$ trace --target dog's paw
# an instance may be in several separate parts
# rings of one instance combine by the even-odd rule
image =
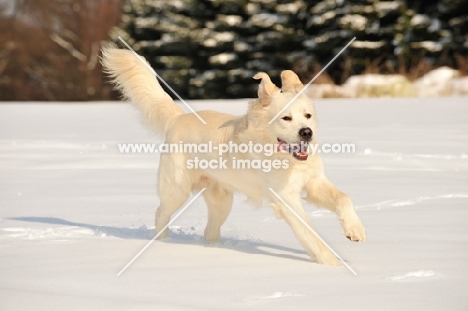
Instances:
[[[167,238],[168,237],[168,233],[169,233],[168,229],[166,229],[162,232],[158,232],[160,231],[157,229],[155,229],[155,233],[157,237],[157,240],[162,240]]]
[[[204,237],[207,243],[210,244],[215,244],[220,242],[220,232],[218,231],[213,231],[205,230],[204,235]]]
[[[365,229],[361,223],[360,221],[355,221],[352,223],[347,224],[345,223],[343,227],[345,236],[350,240],[356,242],[364,242],[366,238]]]

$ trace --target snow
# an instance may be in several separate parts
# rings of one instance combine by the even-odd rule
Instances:
[[[351,45],[352,46],[359,49],[379,49],[385,45],[385,42],[383,41],[359,41],[355,40]]]
[[[223,64],[223,65],[229,62],[231,62],[237,59],[237,55],[233,53],[223,53],[219,54],[209,57],[209,62],[213,64]]]
[[[117,273],[153,238],[153,220],[158,201],[155,191],[158,156],[149,154],[118,154],[117,143],[158,142],[157,138],[143,127],[139,114],[128,103],[70,104],[1,104],[0,112],[0,310],[358,310],[464,310],[468,308],[468,242],[468,113],[467,98],[420,99],[361,99],[317,100],[321,142],[347,142],[356,144],[356,153],[351,155],[323,155],[328,176],[341,189],[350,195],[367,230],[366,243],[352,243],[343,237],[336,216],[307,204],[307,210],[318,233],[359,273],[355,277],[344,267],[328,267],[311,262],[284,222],[275,218],[272,210],[267,207],[257,210],[244,203],[241,196],[236,197],[232,213],[222,230],[222,243],[214,246],[204,245],[203,234],[206,212],[203,200],[199,197],[172,225],[169,240],[155,242],[118,278]],[[245,111],[247,100],[189,102],[196,109],[211,109],[240,114]]]
[[[435,85],[444,83],[448,83],[454,79],[459,77],[461,73],[457,70],[444,66],[442,67],[438,68],[431,71],[422,77],[416,80],[415,83],[418,84],[425,84],[426,86],[431,85]]]
[[[339,24],[344,28],[349,28],[353,30],[362,31],[365,29],[368,23],[368,19],[365,17],[361,15],[357,14],[348,14],[350,15],[345,15],[339,19]]]

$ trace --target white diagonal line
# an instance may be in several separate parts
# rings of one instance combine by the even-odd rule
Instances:
[[[165,80],[161,78],[149,64],[142,60],[142,58],[124,41],[119,35],[118,39],[135,55],[136,55],[139,60],[156,75],[156,76],[178,99],[196,116],[203,124],[207,124],[205,120],[192,108],[188,104],[182,97],[180,97],[178,93],[174,90],[172,88],[169,84],[165,82]]]
[[[324,72],[333,61],[341,55],[356,39],[356,37],[354,37],[346,46],[342,48],[332,60],[330,60],[328,64],[306,85],[277,113],[269,122],[268,124],[270,124],[275,120],[276,120],[281,113],[295,100]]]
[[[155,241],[163,231],[169,227],[195,200],[196,199],[207,189],[205,188],[204,188],[199,192],[183,207],[181,211],[170,220],[167,225],[162,228],[154,237],[154,238],[143,247],[143,249],[138,252],[133,258],[116,276],[120,276],[137,258]]]
[[[351,272],[355,275],[357,275],[357,274],[354,269],[351,268],[332,248],[319,236],[317,232],[313,229],[285,202],[272,188],[268,188],[288,209],[292,212],[294,216],[298,218],[306,227],[312,233],[333,253],[340,262],[342,262],[345,267]]]

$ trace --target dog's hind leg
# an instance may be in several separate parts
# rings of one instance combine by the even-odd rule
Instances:
[[[220,241],[220,230],[222,225],[227,218],[231,210],[233,199],[233,193],[229,191],[222,187],[219,183],[213,182],[209,182],[207,188],[203,193],[208,209],[208,221],[204,233],[205,240],[209,243],[215,243]]]
[[[277,215],[285,220],[289,225],[295,235],[308,253],[311,258],[315,258],[318,263],[337,266],[341,264],[326,246],[313,234],[309,228],[306,227],[290,209],[290,208],[313,230],[310,220],[299,199],[293,199],[285,194],[279,193],[280,197],[288,203],[289,207],[285,206],[282,202],[277,202],[276,197],[273,201],[272,205]],[[293,197],[299,198],[299,193]]]
[[[356,213],[351,200],[347,195],[337,189],[326,177],[322,175],[309,181],[306,186],[307,196],[307,200],[312,203],[322,206],[336,213],[338,216],[343,228],[345,236],[352,241],[363,242],[366,237],[365,230],[361,222]]]
[[[176,193],[171,191],[161,196],[161,202],[157,210],[155,222],[156,234],[160,234],[157,239],[165,239],[168,235],[168,231],[167,227],[161,234],[160,232],[169,222],[172,216],[182,205],[186,201],[189,196],[188,194],[186,195],[180,193]]]
[[[192,189],[191,176],[184,169],[182,165],[176,165],[183,160],[175,156],[167,157],[164,153],[161,157],[160,165],[160,169],[158,177],[159,183],[159,188],[160,204],[156,212],[155,225],[156,234],[160,233],[158,239],[165,239],[169,233],[167,227],[161,234],[160,232],[168,223],[170,221],[171,217],[183,204],[189,197]]]
[[[161,193],[160,198],[160,204],[156,212],[155,227],[156,235],[168,224],[170,220],[172,215],[176,212],[189,197],[190,193],[185,193],[181,191],[175,185],[174,187],[166,189]],[[165,239],[168,235],[168,230],[167,228],[159,235],[158,239]]]

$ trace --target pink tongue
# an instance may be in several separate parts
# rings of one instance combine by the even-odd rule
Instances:
[[[298,152],[294,154],[295,157],[300,160],[307,160],[308,156],[308,153],[306,152]]]
[[[294,155],[295,155],[295,157],[302,160],[306,160],[308,157],[308,151],[306,146],[305,150],[301,151],[296,151]],[[304,146],[301,147],[304,148]]]

